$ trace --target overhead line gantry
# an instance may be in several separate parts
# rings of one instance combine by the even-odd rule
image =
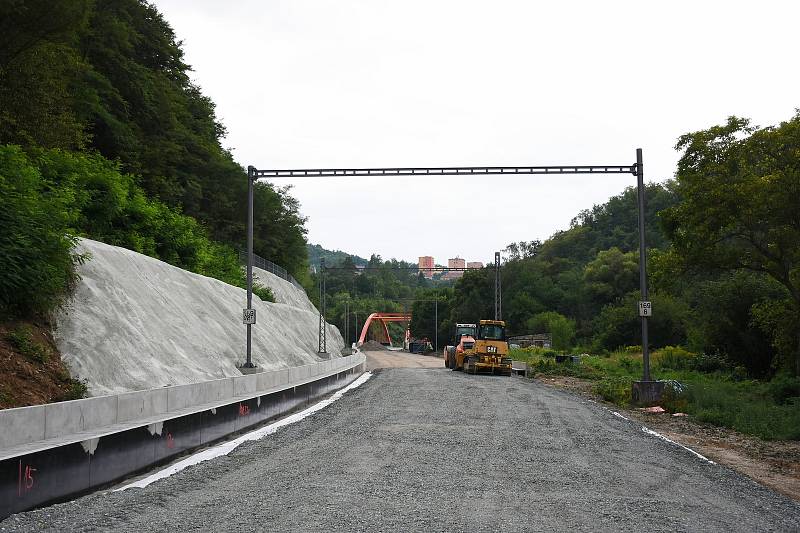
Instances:
[[[636,149],[636,162],[628,165],[570,165],[548,166],[513,166],[397,167],[359,168],[277,169],[258,169],[252,165],[247,167],[249,187],[248,202],[248,221],[247,308],[244,313],[245,321],[247,325],[247,361],[244,366],[248,368],[253,368],[251,357],[251,326],[255,321],[255,314],[252,308],[253,221],[253,187],[256,180],[263,178],[324,177],[454,176],[497,175],[524,175],[631,174],[637,177],[638,206],[640,290],[641,298],[639,309],[641,320],[643,359],[643,379],[638,385],[634,383],[634,396],[645,396],[639,399],[647,400],[650,395],[656,394],[658,382],[651,382],[650,371],[648,337],[648,318],[652,310],[649,302],[646,273],[646,250],[644,217],[645,203],[642,148]],[[496,298],[496,307],[499,311],[500,301],[497,293]],[[322,320],[320,327],[325,326]]]

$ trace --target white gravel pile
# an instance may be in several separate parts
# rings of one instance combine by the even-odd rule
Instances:
[[[192,273],[129,250],[82,238],[78,252],[90,254],[90,259],[78,269],[81,276],[73,298],[57,318],[56,342],[73,376],[87,380],[91,396],[190,383],[239,375],[237,364],[244,362],[246,350],[246,329],[242,322],[242,310],[246,305],[246,291],[214,279]],[[255,294],[253,306],[257,313],[257,324],[253,326],[253,362],[267,371],[318,362],[318,313],[303,291],[271,273],[255,269],[259,282],[271,288],[278,303],[262,302]],[[344,343],[338,329],[328,325],[326,347],[333,357],[340,356]]]

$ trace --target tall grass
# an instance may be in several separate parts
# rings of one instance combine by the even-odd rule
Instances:
[[[776,376],[770,383],[746,379],[739,368],[731,367],[718,357],[691,353],[681,348],[668,347],[653,352],[651,360],[654,379],[675,380],[684,386],[679,392],[669,387],[662,400],[662,407],[672,412],[683,411],[703,422],[730,428],[765,439],[800,440],[800,379],[787,376]],[[582,355],[579,363],[556,363],[553,355],[544,349],[513,349],[511,355],[514,359],[527,361],[534,373],[568,376],[594,381],[593,391],[605,399],[622,407],[631,404],[631,382],[642,378],[642,356],[629,348],[603,356]]]

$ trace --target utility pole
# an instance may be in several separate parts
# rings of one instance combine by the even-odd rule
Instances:
[[[246,325],[247,332],[246,345],[246,361],[242,368],[252,369],[256,367],[252,362],[251,348],[252,344],[251,338],[252,333],[251,329],[256,320],[255,311],[252,307],[253,245],[253,218],[254,186],[256,170],[253,166],[248,166],[248,204],[247,227],[247,263],[246,272],[247,306],[243,313],[243,321]]]
[[[349,350],[349,296],[345,301],[345,315],[344,320],[345,330],[345,334],[344,336],[346,344],[345,348]]]
[[[645,235],[645,211],[646,207],[645,194],[645,189],[643,177],[643,159],[642,148],[636,149],[636,167],[638,202],[639,248],[640,259],[639,260],[640,282],[640,290],[642,303],[649,303],[647,277],[647,253]],[[646,312],[640,310],[641,319],[643,362],[643,381],[647,382],[651,381],[650,368],[648,329],[648,318],[651,312],[651,308],[648,304]]]
[[[325,320],[326,304],[326,284],[325,259],[321,257],[320,264],[320,278],[319,282],[320,296],[319,335],[318,333],[318,355],[323,358],[327,359],[329,355],[327,352],[326,339],[326,324]]]
[[[650,359],[648,329],[648,319],[653,315],[652,303],[649,299],[647,279],[647,253],[645,231],[646,199],[646,190],[643,175],[643,159],[642,148],[637,148],[636,156],[635,172],[637,179],[639,242],[639,258],[640,290],[639,313],[641,320],[641,333],[643,364],[643,372],[642,381],[632,383],[632,399],[638,404],[650,404],[660,401],[665,385],[663,381],[653,381],[650,372]]]
[[[502,320],[502,293],[500,273],[500,252],[495,252],[495,320]]]
[[[438,295],[437,298],[434,300],[435,308],[434,335],[435,336],[434,349],[434,353],[438,355]]]

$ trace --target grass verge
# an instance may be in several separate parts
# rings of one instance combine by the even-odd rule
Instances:
[[[671,380],[660,405],[670,412],[684,412],[703,422],[730,428],[768,440],[800,440],[800,379],[783,375],[777,376],[770,381],[760,381],[745,378],[741,369],[728,367],[721,361],[711,356],[691,353],[674,346],[653,352],[651,369],[654,379]],[[573,377],[593,381],[593,391],[607,401],[622,406],[631,406],[631,382],[642,378],[642,356],[628,349],[601,356],[584,354],[579,357],[579,362],[556,362],[556,353],[551,350],[529,348],[511,350],[513,359],[526,361],[535,374]]]

